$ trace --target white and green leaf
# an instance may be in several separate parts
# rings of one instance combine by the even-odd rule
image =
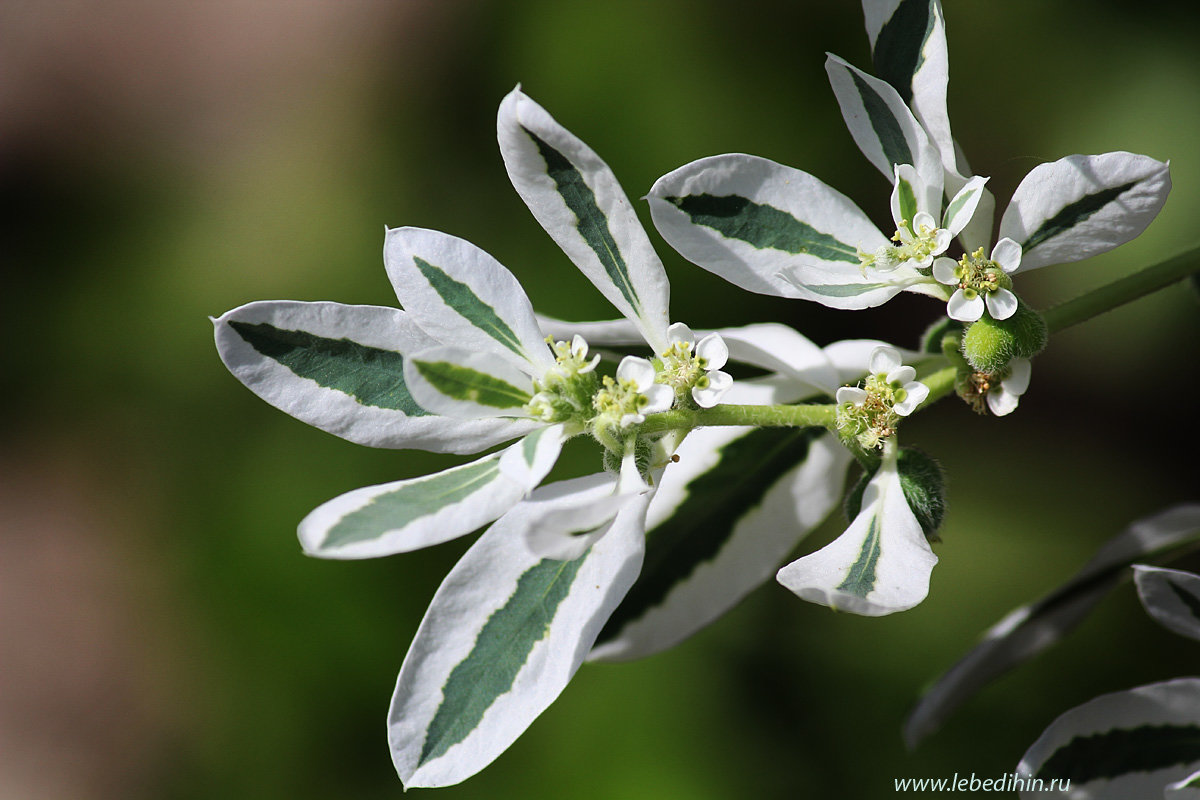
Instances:
[[[904,734],[910,748],[939,728],[955,709],[991,681],[1053,645],[1087,616],[1099,601],[1129,576],[1128,566],[1143,559],[1168,557],[1200,539],[1200,505],[1186,504],[1172,507],[1153,516],[1136,521],[1104,545],[1075,576],[1054,591],[1035,602],[1015,609],[986,632],[981,641],[928,690],[906,720]]]
[[[1200,768],[1200,678],[1182,678],[1103,695],[1066,712],[1053,722],[1027,751],[1016,771],[1023,777],[1042,781],[1039,792],[1033,787],[1021,792],[1021,798],[1064,797],[1063,781],[1069,781],[1069,796],[1081,800],[1124,800],[1162,797],[1168,784],[1185,781]],[[1059,792],[1049,791],[1051,781],[1058,781]]]
[[[1200,639],[1200,575],[1191,572],[1133,564],[1134,579],[1141,602],[1149,615],[1169,630],[1192,639]]]
[[[833,436],[819,429],[791,430],[734,428],[707,428],[693,431],[677,450],[680,462],[668,465],[649,511],[645,567],[634,586],[606,625],[589,660],[614,661],[640,658],[671,647],[714,621],[774,574],[781,562],[812,529],[821,522],[840,499],[850,455]]]
[[[323,558],[342,559],[370,558],[415,550],[462,536],[500,517],[521,500],[542,480],[555,463],[562,444],[561,425],[537,431],[502,451],[431,475],[353,490],[321,505],[302,520],[297,533],[305,553]]]
[[[826,62],[826,70],[848,128],[857,145],[870,162],[891,182],[895,179],[894,169],[896,165],[907,164],[913,166],[934,196],[940,199],[944,184],[942,157],[897,90],[885,81],[867,74],[830,53]]]
[[[976,176],[967,180],[950,200],[943,215],[941,226],[949,231],[954,236],[958,236],[972,221],[976,212],[980,207],[981,202],[990,197],[985,187],[988,178]]]
[[[516,278],[493,257],[469,242],[437,231],[406,227],[387,230],[384,252],[385,266],[400,302],[424,331],[440,342],[492,354],[527,371],[540,372],[554,365],[554,360],[538,326],[529,300]]]
[[[1018,186],[1001,220],[998,237],[1012,239],[1022,246],[1023,252],[1019,271],[1026,271],[1051,264],[1076,261],[1108,251],[1139,236],[1159,213],[1171,188],[1169,164],[1145,156],[1124,152],[1112,152],[1094,156],[1074,155],[1035,167]]]
[[[429,349],[411,355],[404,364],[405,379],[412,395],[423,406],[446,416],[470,419],[504,416],[515,417],[525,416],[524,406],[532,399],[533,385],[530,377],[506,361],[497,359],[493,353],[444,346]]]
[[[755,156],[729,154],[694,161],[658,179],[648,195],[654,223],[667,242],[692,262],[749,291],[776,296],[809,299],[837,308],[864,308],[883,303],[903,289],[916,273],[902,269],[884,275],[862,268],[859,251],[871,252],[888,244],[888,240],[851,200],[807,173]]]
[[[871,46],[874,74],[892,86],[909,106],[939,151],[947,171],[956,171],[955,150],[947,111],[948,55],[944,18],[939,0],[863,0],[866,27]]]
[[[667,331],[669,324],[669,284],[663,266],[625,193],[607,164],[589,147],[562,126],[518,88],[505,97],[499,109],[497,127],[502,156],[513,185],[541,225],[587,277],[621,313],[636,323],[643,336],[658,354],[669,347]]]
[[[602,626],[634,580],[642,564],[646,494],[624,505],[603,536],[575,561],[546,560],[533,553],[519,530],[537,527],[526,515],[545,516],[556,508],[566,508],[612,490],[610,484],[584,480],[577,493],[549,486],[534,493],[535,500],[550,492],[560,492],[555,503],[520,504],[483,534],[450,572],[433,599],[401,669],[388,720],[389,738],[394,764],[406,788],[452,785],[470,777],[499,756],[562,691],[582,662]]]
[[[498,419],[465,421],[445,419],[414,400],[404,375],[404,364],[410,354],[438,344],[404,312],[394,308],[345,305],[329,302],[263,301],[240,306],[213,320],[217,351],[231,373],[262,399],[302,421],[347,440],[374,447],[426,449],[437,452],[472,453],[519,436],[531,429],[530,422]]]
[[[860,511],[843,534],[822,549],[796,560],[779,570],[777,578],[781,584],[803,599],[835,609],[868,616],[881,616],[909,609],[920,603],[928,594],[930,575],[938,559],[931,549],[918,520],[906,501],[895,456],[884,457],[881,466],[865,488]]]
[[[1164,800],[1200,800],[1200,770],[1180,780],[1166,786],[1164,792]]]

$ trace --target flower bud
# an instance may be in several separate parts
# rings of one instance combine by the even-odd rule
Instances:
[[[1031,358],[1044,349],[1048,336],[1047,327],[1041,315],[1021,302],[1013,315],[1006,320],[996,320],[986,315],[969,326],[962,339],[962,353],[975,371],[987,373],[996,373],[1002,371],[1014,357]]]

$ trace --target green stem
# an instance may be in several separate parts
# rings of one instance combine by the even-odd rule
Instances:
[[[1179,281],[1200,270],[1200,247],[1197,247],[1073,299],[1052,307],[1042,312],[1050,332],[1054,333],[1108,311]]]
[[[835,424],[835,406],[831,404],[769,405],[718,405],[709,409],[689,410],[680,409],[650,415],[640,427],[640,432],[649,433],[675,429],[687,429],[705,426],[807,427],[824,427],[832,430]]]

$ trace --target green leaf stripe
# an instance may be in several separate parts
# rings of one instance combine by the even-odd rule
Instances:
[[[1119,186],[1103,190],[1094,194],[1088,195],[1064,207],[1056,215],[1042,223],[1022,244],[1023,252],[1028,252],[1048,240],[1071,229],[1085,221],[1119,196],[1137,185],[1137,180]]]
[[[1124,729],[1115,729],[1074,739],[1058,749],[1041,766],[1034,777],[1068,779],[1075,785],[1097,780],[1109,780],[1136,772],[1152,772],[1194,762],[1200,761],[1200,727],[1193,725],[1153,725]]]
[[[897,188],[898,192],[899,206],[902,219],[910,223],[910,229],[913,220],[918,210],[917,203],[914,190],[910,182],[901,178],[898,182]]]
[[[518,355],[528,358],[518,337],[492,307],[479,298],[467,284],[457,281],[440,268],[414,255],[413,261],[445,303],[476,327],[482,330],[505,347]]]
[[[947,208],[943,218],[942,228],[949,228],[955,218],[970,200],[980,190],[976,189],[971,190],[960,194],[954,198]]]
[[[702,565],[716,558],[732,535],[737,524],[748,512],[759,506],[771,488],[790,471],[806,459],[812,442],[824,432],[819,429],[785,431],[761,428],[732,441],[721,447],[720,461],[709,471],[696,476],[687,486],[687,496],[673,515],[647,533],[645,558],[642,571],[630,591],[603,628],[596,644],[614,639],[627,624],[642,617],[650,609],[661,604],[675,587],[685,581]]]
[[[609,277],[632,308],[640,314],[640,301],[630,279],[629,271],[609,228],[607,218],[598,205],[594,193],[581,174],[567,157],[526,128],[521,127],[534,142],[547,165],[548,173],[554,182],[558,192],[577,219],[577,230],[590,248],[596,255]]]
[[[431,362],[413,359],[413,363],[423,377],[438,391],[449,397],[499,409],[521,407],[531,399],[531,394],[491,375],[450,362]]]
[[[758,249],[775,249],[794,254],[806,254],[828,261],[841,261],[858,265],[857,248],[819,231],[788,213],[772,206],[756,203],[747,198],[735,195],[717,196],[706,194],[664,198],[689,216],[694,224],[711,228],[727,238],[743,241]]]
[[[405,484],[393,491],[375,497],[365,506],[347,514],[329,529],[322,544],[323,548],[337,547],[377,538],[388,531],[401,529],[419,519],[433,514],[448,506],[462,502],[500,476],[499,455],[440,472],[423,479]]]
[[[845,579],[837,588],[864,599],[875,587],[876,567],[881,551],[879,529],[879,518],[876,514],[870,521],[867,536],[860,551],[859,556],[849,570]]]
[[[546,637],[558,606],[567,596],[580,567],[587,554],[573,561],[543,560],[521,575],[514,592],[504,605],[488,618],[468,656],[452,670],[443,689],[443,698],[430,724],[423,744],[418,767],[442,755],[451,747],[467,738],[497,698],[509,691],[536,643]]]
[[[805,284],[804,288],[822,296],[835,297],[852,297],[875,290],[889,287],[894,284],[884,282],[849,284]]]
[[[281,329],[267,323],[249,323],[233,320],[227,324],[258,353],[285,366],[298,376],[315,381],[320,386],[347,394],[363,405],[400,411],[409,416],[424,416],[430,414],[414,401],[404,380],[402,354],[360,344],[344,338],[331,339],[304,331]]]
[[[879,32],[873,54],[873,61],[876,75],[890,84],[896,89],[906,104],[912,101],[912,79],[924,63],[924,48],[933,29],[936,19],[932,0],[903,0]]]
[[[914,159],[899,122],[895,117],[884,99],[854,70],[849,70],[873,129],[880,143],[885,157],[890,164],[914,164]]]

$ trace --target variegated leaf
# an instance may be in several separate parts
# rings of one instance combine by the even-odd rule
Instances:
[[[562,493],[557,503],[521,504],[487,530],[447,576],[433,600],[402,666],[389,715],[389,740],[395,766],[406,788],[452,785],[472,776],[502,753],[559,694],[576,671],[603,624],[633,582],[641,566],[644,541],[644,517],[648,494],[625,506],[589,551],[573,561],[545,560],[532,553],[517,529],[535,527],[521,517],[588,501],[612,489],[608,483],[580,485],[581,491]],[[557,491],[552,484],[538,492]]]
[[[447,420],[419,404],[412,396],[404,376],[404,364],[409,354],[437,345],[405,312],[393,308],[345,305],[328,302],[262,301],[235,308],[213,321],[216,344],[221,358],[232,374],[266,402],[311,425],[351,441],[375,447],[424,449],[436,452],[472,453],[527,433],[533,425],[525,420]]]
[[[1051,724],[1023,756],[1016,772],[1040,783],[1021,790],[1021,798],[1069,797],[1084,800],[1127,800],[1162,797],[1167,784],[1188,779],[1200,766],[1200,678],[1182,678],[1105,695],[1096,698],[1063,714]]]
[[[540,224],[587,277],[621,313],[635,322],[645,339],[658,354],[667,350],[669,283],[661,263],[625,193],[606,163],[588,146],[564,128],[517,87],[505,98],[499,109],[497,126],[501,152],[511,181]]]
[[[1141,601],[1149,615],[1169,630],[1192,639],[1200,639],[1200,575],[1185,571],[1153,567],[1145,565],[1133,565],[1134,578]]]
[[[926,693],[906,720],[904,735],[910,748],[937,729],[955,709],[989,682],[1054,644],[1081,621],[1106,594],[1130,574],[1126,568],[1135,562],[1153,557],[1163,557],[1200,539],[1200,504],[1176,506],[1132,524],[1111,540],[1070,580],[1035,603],[1017,608],[986,632],[981,642],[940,678]]]
[[[856,68],[834,55],[829,55],[826,62],[826,70],[849,131],[866,157],[891,183],[896,165],[908,164],[915,168],[934,197],[940,198],[944,187],[943,166],[939,153],[898,92],[891,85]]]
[[[888,240],[850,200],[807,173],[750,155],[730,154],[694,161],[658,179],[648,196],[654,223],[667,242],[692,262],[749,291],[778,296],[808,299],[836,308],[864,308],[879,305],[923,277],[903,268],[884,274],[861,266],[859,251],[870,252],[888,244]]]
[[[1018,186],[1001,220],[998,238],[1011,238],[1023,247],[1020,272],[1052,264],[1076,261],[1105,252],[1133,239],[1146,229],[1161,209],[1171,188],[1169,164],[1144,156],[1121,151],[1092,156],[1074,155],[1035,167]]]
[[[836,609],[867,616],[881,616],[909,609],[920,603],[928,594],[930,575],[938,559],[932,552],[921,525],[905,498],[895,454],[884,458],[879,469],[865,488],[860,511],[843,534],[820,550],[803,557],[782,568],[776,577],[780,583],[803,599]]]
[[[321,505],[301,522],[297,533],[305,553],[323,558],[340,559],[370,558],[406,552],[439,543],[464,535],[500,517],[535,488],[555,464],[562,445],[562,425],[539,429],[503,451],[434,474],[353,490]]]
[[[944,18],[939,0],[862,0],[875,75],[892,86],[922,124],[940,153],[946,170],[956,171],[954,147],[947,110],[948,56]]]
[[[437,347],[411,355],[405,365],[405,379],[413,395],[423,406],[447,416],[471,419],[504,416],[525,416],[524,407],[532,398],[533,388],[531,377],[488,352],[462,350],[455,347]]]
[[[732,428],[709,428],[693,431],[678,449],[679,462],[668,466],[650,509],[645,568],[627,597],[611,618],[590,658],[594,660],[626,660],[643,657],[677,644],[726,612],[775,573],[780,563],[812,529],[822,522],[840,499],[850,455],[834,437],[819,429],[791,430]]]
[[[554,360],[537,323],[529,300],[516,278],[493,257],[469,242],[437,231],[407,227],[387,230],[384,258],[389,277],[401,303],[423,330],[442,343],[490,354],[528,372],[538,372],[553,366]]]

